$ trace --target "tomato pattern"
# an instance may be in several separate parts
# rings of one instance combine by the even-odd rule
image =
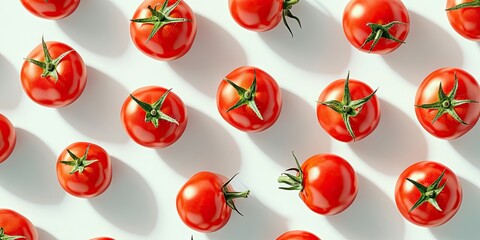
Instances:
[[[239,130],[243,131],[256,142],[267,136],[272,143],[277,140],[269,132],[258,133],[276,124],[277,120],[283,121],[283,127],[294,127],[295,121],[303,121],[296,116],[280,115],[281,105],[287,105],[291,111],[291,93],[285,98],[280,92],[287,86],[286,81],[304,82],[294,76],[276,76],[276,80],[258,67],[242,66],[223,78],[216,94],[217,108],[222,118]],[[209,33],[208,16],[195,15],[196,7],[191,8],[184,0],[145,0],[134,10],[130,22],[130,36],[133,44],[139,51],[152,58],[170,62],[166,65],[189,64],[188,53],[194,45],[198,24],[203,40],[198,47],[210,46],[206,37]],[[461,68],[445,67],[432,72],[419,87],[413,108],[423,129],[434,136],[448,141],[459,138],[473,129],[480,116],[480,88],[473,76]],[[78,109],[82,103],[74,104],[86,88],[87,66],[100,66],[98,62],[81,59],[77,50],[62,42],[52,41],[47,42],[43,42],[26,56],[20,69],[20,82],[26,96],[40,105],[55,108],[63,115],[62,108]],[[462,202],[462,179],[457,177],[454,171],[440,163],[429,161],[415,165],[416,171],[409,168],[399,176],[395,190],[395,201],[401,215],[411,223],[426,227],[433,227],[445,224],[457,214]],[[164,148],[179,140],[182,135],[191,136],[187,127],[187,106],[196,102],[192,96],[185,97],[185,103],[169,89],[151,86],[134,90],[125,100],[124,105],[118,104],[120,119],[127,134],[137,143],[156,150],[163,158]],[[357,165],[329,152],[323,155],[314,155],[301,166],[297,163],[296,174],[284,174],[277,180],[301,191],[299,197],[311,211],[325,215],[342,214],[355,200],[359,186],[353,167]],[[407,42],[411,22],[407,7],[399,0],[352,0],[345,6],[342,22],[346,39],[360,51],[379,54],[389,54]],[[197,172],[180,190],[177,196],[177,211],[184,224],[197,232],[215,232],[224,227],[229,220],[232,209],[237,211],[232,199],[228,199],[225,192],[236,194],[231,186],[222,185],[231,181],[222,175],[202,170],[202,162],[192,154],[193,165]],[[380,102],[371,88],[363,85],[363,90],[356,90],[362,83],[351,79],[350,90],[344,82],[331,82],[337,89],[336,101],[328,108],[328,99],[321,95],[317,102],[317,118],[321,126],[336,139],[343,142],[351,142],[362,139],[371,133],[380,122]],[[57,162],[57,177],[62,188],[71,195],[86,198],[96,197],[106,191],[112,180],[114,168],[105,150],[94,144],[78,142],[63,150]],[[289,11],[294,4],[301,10],[302,2],[293,0],[273,0],[249,1],[229,0],[227,6],[234,21],[244,28],[258,32],[256,36],[273,29],[283,19],[292,34],[285,17],[293,18],[300,24],[300,20]],[[446,18],[454,31],[468,40],[480,41],[478,1],[446,0]],[[40,18],[61,21],[71,15],[80,6],[80,0],[21,0],[20,2],[27,11]],[[9,119],[0,113],[1,141],[0,166],[18,161],[12,153],[16,144],[25,144],[16,135],[14,126],[25,124],[18,115],[8,113]],[[13,211],[0,209],[0,239],[38,239],[34,225],[22,216],[13,224],[5,221],[14,217],[1,217],[4,212],[13,215]],[[357,107],[351,117],[353,130],[349,131],[345,124],[349,120],[342,117],[339,102],[342,98],[341,90],[352,91],[352,101],[368,97],[371,102]],[[315,234],[302,230],[295,230],[276,235],[278,240],[320,240]],[[144,69],[154,76],[153,83],[163,82],[166,75],[156,69]],[[155,109],[155,103],[165,96],[165,109]],[[155,114],[164,114],[162,121],[151,120]],[[259,95],[254,104],[249,97],[252,92]],[[197,193],[205,190],[208,194],[190,195],[193,187]],[[255,218],[255,212],[247,212],[245,218]],[[98,96],[104,101],[109,101],[107,88],[105,96]],[[88,150],[97,152],[92,162]],[[169,153],[190,150],[174,148]],[[159,125],[165,132],[154,132]],[[470,135],[462,141],[473,141]],[[78,174],[80,168],[85,172],[84,176]],[[205,79],[188,79],[188,81],[202,81]],[[240,197],[247,197],[248,193],[242,192]],[[114,239],[107,237],[98,237],[93,239]],[[269,62],[257,65],[268,67]],[[129,59],[132,67],[136,59]],[[247,99],[243,103],[239,93]],[[196,196],[198,201],[193,201],[190,196]],[[234,133],[240,139],[243,133]],[[83,186],[82,179],[90,183]],[[296,137],[302,142],[302,136],[287,136]],[[197,179],[204,175],[208,180]],[[149,95],[147,89],[156,93]],[[194,116],[189,121],[198,121]],[[228,158],[223,164],[228,167]],[[467,159],[472,155],[461,155]],[[73,162],[79,163],[71,169]],[[238,77],[240,84],[233,81]],[[389,58],[398,57],[392,53]],[[203,136],[206,143],[209,136]]]

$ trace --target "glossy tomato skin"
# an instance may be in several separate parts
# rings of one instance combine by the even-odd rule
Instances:
[[[189,51],[192,46],[196,36],[197,26],[196,18],[192,10],[186,2],[182,0],[176,8],[171,12],[170,17],[175,18],[185,18],[193,21],[187,22],[167,24],[164,26],[147,42],[148,37],[152,31],[153,25],[146,23],[140,23],[130,22],[130,36],[135,46],[143,53],[148,56],[158,60],[167,61],[174,60],[183,56]],[[133,15],[132,19],[148,18],[152,16],[147,6],[155,7],[156,5],[161,6],[165,0],[144,0],[138,7]],[[168,0],[168,7],[173,4],[178,0]]]
[[[276,238],[276,240],[320,240],[320,238],[309,232],[301,230],[291,230],[293,231],[289,231]]]
[[[405,219],[417,225],[425,227],[434,227],[439,226],[445,223],[453,217],[459,209],[462,201],[462,188],[459,180],[453,171],[441,163],[430,161],[421,161],[410,166],[401,173],[397,181],[395,189],[395,201],[398,209]],[[438,204],[442,211],[437,210],[433,205],[427,202],[417,207],[416,209],[409,211],[421,195],[417,188],[411,183],[406,180],[407,177],[425,186],[430,186],[441,174],[445,170],[444,176],[440,182],[440,186],[446,183],[444,188],[436,199]]]
[[[63,58],[57,68],[59,78],[57,81],[50,76],[42,77],[42,68],[34,64],[27,61],[24,62],[20,72],[21,83],[24,91],[33,101],[43,106],[55,108],[67,106],[79,98],[83,92],[85,88],[87,80],[87,72],[85,64],[82,58],[76,51],[72,51]],[[74,49],[64,43],[51,41],[52,42],[45,42],[52,58],[55,59],[62,54]],[[40,61],[45,61],[42,43],[33,49],[27,57],[27,59],[34,59]]]
[[[332,137],[339,141],[346,142],[350,142],[354,140],[352,136],[349,133],[343,120],[342,115],[327,106],[320,103],[332,100],[342,101],[344,94],[344,89],[345,79],[339,79],[327,85],[318,98],[318,102],[316,111],[317,115],[317,119],[321,127]],[[375,130],[379,123],[381,114],[379,101],[375,94],[371,99],[363,105],[360,112],[357,116],[349,118],[352,129],[355,135],[355,141],[358,141],[368,136]],[[353,79],[349,79],[349,86],[351,98],[353,100],[363,99],[375,91],[362,81]]]
[[[13,151],[15,147],[16,143],[16,132],[14,127],[7,117],[3,116],[5,115],[0,114],[0,163],[4,162],[11,154]]]
[[[17,212],[9,209],[0,209],[0,228],[3,228],[6,235],[13,236],[23,236],[25,240],[37,240],[39,239],[37,231],[33,224],[24,216]]]
[[[249,30],[254,31],[261,32],[270,30],[274,28],[280,22],[282,18],[283,4],[283,0],[230,0],[228,1],[230,13],[232,17],[240,26]]]
[[[368,52],[373,42],[368,43],[361,48],[360,48],[372,31],[366,23],[371,23],[383,25],[395,21],[399,21],[407,24],[398,24],[392,27],[389,32],[396,38],[404,42],[409,32],[410,22],[408,11],[401,0],[351,0],[344,9],[343,20],[343,30],[349,42],[356,48],[364,52]],[[387,54],[397,49],[402,44],[398,42],[381,38],[371,52],[371,53],[382,54]]]
[[[49,1],[41,0],[19,0],[22,4],[29,12],[38,17],[51,20],[56,20],[64,18],[72,14],[77,8],[80,3],[80,0],[47,0]]]
[[[230,218],[232,209],[227,206],[224,194],[222,191],[222,187],[228,180],[225,176],[210,172],[203,171],[194,175],[182,186],[177,195],[176,202],[177,211],[182,221],[189,227],[200,232],[214,232],[222,228],[227,223]],[[230,185],[226,187],[231,191]]]
[[[242,131],[249,132],[260,132],[272,126],[277,120],[281,112],[282,104],[282,100],[281,91],[276,81],[266,72],[258,68],[250,66],[242,66],[229,73],[225,78],[230,80],[242,88],[247,89],[251,86],[254,78],[254,69],[256,73],[256,82],[257,86],[254,100],[264,120],[261,120],[249,106],[245,105],[233,110],[227,112],[228,109],[236,104],[240,97],[236,90],[227,81],[222,80],[218,88],[216,98],[218,111],[225,121],[234,127]]]
[[[95,144],[86,142],[77,142],[71,144],[64,149],[59,156],[56,166],[57,178],[62,188],[71,195],[82,198],[92,198],[101,194],[106,191],[110,184],[112,179],[112,166],[110,157],[106,151],[101,147]],[[98,160],[97,161],[89,165],[81,172],[70,173],[73,167],[62,163],[59,161],[72,161],[72,157],[68,154],[67,149],[71,151],[76,156],[80,158],[83,156],[88,146],[89,146],[88,154],[86,159],[89,160]]]
[[[418,106],[423,104],[432,103],[439,101],[438,92],[440,82],[445,93],[448,94],[452,90],[455,81],[454,72],[456,73],[458,81],[458,87],[455,100],[473,100],[480,102],[480,86],[473,76],[461,69],[457,68],[442,68],[434,71],[427,76],[418,88],[415,99],[415,105]],[[425,130],[434,136],[443,139],[450,140],[458,138],[462,136],[475,126],[480,116],[480,103],[469,103],[460,105],[454,108],[459,117],[469,125],[464,125],[456,120],[448,113],[443,115],[432,124],[434,118],[438,111],[433,109],[423,109],[415,106],[415,112],[418,120]]]
[[[303,173],[303,189],[299,194],[304,203],[313,211],[319,214],[326,215],[335,215],[345,210],[352,204],[356,197],[358,190],[357,176],[353,168],[345,159],[333,154],[318,154],[309,158],[300,166]]]
[[[169,146],[176,142],[182,135],[186,129],[188,120],[187,109],[183,101],[174,92],[170,91],[167,96],[160,110],[177,121],[178,125],[161,119],[157,128],[150,122],[145,121],[146,112],[129,96],[126,99],[121,110],[121,120],[125,130],[132,139],[137,143],[143,146],[151,148],[164,148]],[[137,89],[131,94],[141,101],[148,103],[155,103],[168,89],[157,86],[147,86]]]
[[[116,240],[114,238],[106,237],[98,237],[90,239],[91,240]]]
[[[476,7],[472,7],[468,8],[453,10],[446,11],[447,16],[450,23],[453,29],[459,34],[465,38],[471,40],[476,41],[480,41],[480,8]],[[472,0],[447,0],[446,8],[454,7],[460,4],[468,2],[472,2]]]

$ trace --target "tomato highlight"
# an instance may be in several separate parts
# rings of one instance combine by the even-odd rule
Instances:
[[[410,21],[407,9],[401,0],[350,0],[344,10],[342,23],[344,32],[347,39],[354,47],[364,52],[378,54],[386,54],[392,52],[405,43],[410,27]]]
[[[333,154],[318,154],[313,156],[308,159],[300,166],[296,156],[292,153],[297,166],[293,168],[288,169],[278,178],[278,182],[288,185],[287,187],[278,187],[283,190],[298,190],[300,197],[309,209],[321,215],[332,215],[339,214],[350,206],[356,198],[358,190],[357,176],[353,168],[345,159]],[[295,175],[288,173],[290,171],[295,171]]]
[[[338,140],[344,142],[358,141],[364,138],[373,132],[376,128],[380,120],[380,110],[379,101],[376,96],[377,89],[373,90],[366,84],[357,80],[350,80],[349,72],[345,80],[341,79],[334,81],[325,88],[320,95],[317,102],[317,119],[320,125],[329,135]]]
[[[236,175],[229,179],[222,175],[210,172],[204,171],[194,175],[182,186],[177,195],[176,201],[177,211],[182,221],[189,227],[200,232],[215,232],[222,228],[230,219],[232,209],[243,216],[239,211],[235,205],[235,199],[240,198],[247,198],[250,192],[249,190],[242,192],[235,192],[229,184]]]
[[[453,29],[460,35],[465,38],[469,40],[476,41],[480,41],[480,0],[447,0],[446,7],[447,7],[446,12],[449,22]]]
[[[64,107],[76,101],[81,95],[85,88],[87,80],[87,71],[85,63],[79,54],[69,46],[60,42],[45,42],[42,36],[42,43],[30,52],[22,66],[20,73],[21,82],[23,89],[29,98],[42,106],[55,108]]]
[[[463,69],[455,68],[442,68],[434,71],[425,78],[418,88],[415,98],[415,112],[418,120],[424,129],[432,135],[438,138],[448,140],[456,139],[464,135],[474,127],[480,117],[480,87],[475,78]]]
[[[167,0],[144,0],[136,10],[131,20],[130,27],[130,33],[132,41],[139,50],[146,55],[155,59],[165,61],[169,61],[177,59],[185,55],[190,49],[193,44],[196,34],[197,29],[195,16],[192,10],[186,2],[182,0],[171,1]]]
[[[399,175],[395,188],[395,202],[398,209],[402,216],[410,222],[423,227],[435,227],[446,223],[455,215],[460,208],[463,196],[462,189],[459,179],[453,171],[441,163],[430,161],[421,161],[411,165]]]

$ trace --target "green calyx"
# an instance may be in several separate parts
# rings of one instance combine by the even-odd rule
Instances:
[[[259,110],[256,105],[255,101],[256,87],[257,87],[256,80],[256,71],[254,68],[254,74],[253,81],[249,88],[250,89],[245,89],[239,86],[230,80],[226,78],[223,79],[228,82],[232,87],[234,87],[237,92],[239,96],[239,99],[236,104],[235,104],[229,108],[226,112],[236,109],[242,106],[246,105],[252,109],[256,115],[260,120],[264,120]]]
[[[413,205],[409,211],[410,212],[417,208],[419,206],[427,202],[431,204],[439,211],[442,211],[436,200],[437,197],[442,191],[446,185],[446,180],[442,186],[439,186],[440,183],[444,175],[445,169],[441,174],[430,186],[426,187],[423,185],[409,178],[405,178],[410,182],[420,191],[421,195],[417,202]]]
[[[168,24],[186,22],[192,22],[192,19],[180,18],[174,18],[170,17],[171,12],[179,5],[182,0],[178,0],[173,4],[171,6],[167,7],[169,1],[165,0],[161,6],[159,10],[157,10],[158,5],[153,6],[155,7],[148,6],[152,16],[147,18],[135,19],[131,19],[132,22],[142,23],[149,24],[154,24],[153,28],[146,42],[147,43],[159,30],[159,29]]]
[[[288,24],[286,17],[288,17],[296,20],[300,27],[301,28],[302,28],[301,24],[300,19],[292,14],[291,11],[292,7],[300,1],[301,0],[285,0],[283,1],[283,5],[282,18],[284,23],[293,38],[293,33],[289,25]]]
[[[70,50],[61,54],[60,56],[55,59],[52,59],[45,42],[43,36],[42,37],[42,46],[44,54],[44,62],[33,59],[26,58],[25,61],[32,63],[42,68],[43,70],[41,77],[45,77],[49,76],[55,80],[55,84],[58,80],[58,72],[56,68],[60,63],[64,57],[74,50]]]
[[[228,185],[238,173],[237,173],[225,183],[223,184],[221,189],[224,195],[226,202],[227,205],[232,209],[242,216],[243,216],[243,214],[239,212],[239,211],[235,205],[234,200],[234,199],[241,198],[247,198],[250,192],[250,190],[249,190],[242,192],[230,192],[228,189]]]
[[[293,152],[292,150],[292,154],[295,160],[297,166],[294,168],[290,168],[286,170],[281,175],[278,179],[278,183],[288,184],[288,187],[279,187],[279,189],[286,190],[297,190],[302,191],[303,189],[303,172],[297,158]],[[293,175],[287,172],[289,171],[293,171],[297,174]]]
[[[347,130],[355,142],[355,138],[356,138],[350,123],[350,118],[355,117],[361,112],[363,105],[369,101],[375,94],[378,88],[369,95],[363,98],[356,100],[352,100],[349,87],[349,71],[345,81],[344,88],[344,93],[342,101],[332,100],[324,102],[318,102],[328,107],[342,115],[343,120]]]
[[[448,95],[443,91],[442,84],[440,81],[438,92],[438,100],[437,102],[420,105],[416,105],[416,107],[427,109],[436,109],[437,113],[432,121],[433,125],[443,114],[448,114],[454,118],[455,120],[464,125],[468,125],[468,123],[464,122],[460,117],[455,110],[457,106],[470,103],[479,103],[474,100],[456,100],[455,98],[458,87],[458,79],[456,74],[454,71],[454,85],[452,89]]]
[[[12,236],[6,235],[3,228],[0,228],[0,240],[13,240],[20,239],[24,239],[27,237],[21,236]]]
[[[88,160],[87,157],[90,145],[88,145],[83,156],[80,158],[78,157],[74,154],[68,149],[67,150],[68,153],[73,160],[69,161],[60,161],[60,163],[67,165],[72,166],[72,170],[68,174],[73,174],[77,172],[82,173],[85,169],[88,166],[98,161],[99,160]]]
[[[466,2],[462,3],[450,8],[447,8],[446,11],[450,11],[455,10],[466,8],[475,8],[480,7],[480,0],[472,0],[474,1]]]
[[[155,103],[151,104],[144,102],[141,101],[135,97],[131,94],[130,95],[131,98],[146,112],[145,121],[146,122],[150,122],[157,128],[160,120],[164,120],[174,124],[179,125],[178,121],[161,111],[161,108],[167,96],[171,90],[170,88],[169,90],[164,93]]]
[[[370,47],[368,52],[370,53],[379,41],[382,38],[395,41],[404,44],[405,42],[398,39],[393,36],[389,31],[393,26],[400,24],[406,24],[406,23],[398,21],[393,21],[389,23],[384,25],[383,25],[372,23],[367,23],[367,27],[368,25],[370,27],[372,31],[370,35],[366,38],[365,42],[360,46],[360,50],[361,49],[368,43],[372,41],[374,41],[373,42]]]

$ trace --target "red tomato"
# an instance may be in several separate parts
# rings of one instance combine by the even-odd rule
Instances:
[[[186,54],[190,50],[195,38],[197,29],[195,16],[191,8],[183,0],[144,0],[136,10],[132,18],[130,25],[130,33],[132,40],[137,48],[146,55],[155,59],[167,61],[179,58]]]
[[[285,233],[278,237],[276,240],[320,240],[320,238],[309,232],[300,230],[293,230]]]
[[[223,79],[218,87],[216,100],[218,110],[223,118],[230,124],[240,130],[247,132],[259,132],[268,128],[274,124],[280,115],[282,104],[282,100],[280,88],[274,79],[267,73],[261,69],[249,66],[243,66],[234,70]]]
[[[13,151],[15,147],[16,143],[16,134],[15,129],[11,122],[4,115],[0,114],[0,163],[4,162],[11,154]]]
[[[90,239],[91,240],[115,240],[115,239],[107,237],[99,237]]]
[[[431,161],[421,161],[410,166],[401,173],[397,181],[395,189],[395,199],[397,207],[402,215],[409,221],[420,226],[427,227],[433,227],[441,225],[445,223],[454,216],[460,207],[462,200],[462,189],[459,180],[453,171],[442,164]]]
[[[72,14],[77,8],[81,0],[19,0],[27,10],[34,15],[45,19],[56,20],[64,18]]]
[[[0,239],[12,239],[37,240],[39,239],[37,231],[33,224],[24,216],[12,210],[6,209],[0,209]]]
[[[347,5],[343,14],[343,30],[349,42],[356,48],[365,52],[380,54],[386,54],[391,52],[398,48],[406,39],[409,31],[410,23],[408,11],[401,0],[351,0]]]
[[[60,42],[44,42],[42,37],[42,43],[30,52],[23,64],[20,75],[22,86],[27,95],[35,102],[46,107],[62,107],[70,104],[80,97],[86,85],[87,79],[87,74],[86,67],[80,55],[68,45]]]
[[[225,176],[218,174],[204,171],[193,175],[181,188],[178,193],[176,200],[177,211],[182,221],[189,227],[197,231],[204,232],[213,232],[222,228],[228,221],[231,215],[232,208],[240,214],[234,204],[234,199],[239,198],[246,198],[250,191],[240,192],[233,192],[229,184],[232,179],[228,180]]]
[[[363,139],[375,130],[380,120],[380,108],[379,101],[375,95],[376,90],[372,90],[368,85],[360,81],[351,79],[350,80],[348,75],[346,79],[340,79],[335,81],[330,84],[323,90],[318,99],[317,109],[317,119],[322,128],[330,135],[334,138],[340,141],[345,142],[357,141]]]
[[[454,30],[462,36],[470,40],[476,41],[480,41],[480,2],[476,1],[468,0],[448,0],[446,5],[447,9],[446,13],[449,21]]]
[[[277,26],[281,19],[283,18],[284,23],[289,31],[293,36],[292,32],[286,20],[286,16],[295,19],[301,27],[300,20],[291,13],[291,8],[300,0],[264,0],[260,1],[256,0],[229,0],[229,7],[230,13],[234,20],[241,26],[249,30],[261,32],[270,30]]]
[[[76,142],[65,148],[59,156],[56,167],[57,174],[57,178],[60,184],[65,191],[74,196],[84,198],[91,198],[99,195],[105,191],[110,185],[112,178],[112,167],[110,158],[107,152],[99,146],[92,143],[84,142]]]
[[[473,76],[461,69],[457,68],[441,68],[429,74],[420,85],[417,91],[415,101],[416,106],[415,111],[417,118],[423,127],[431,134],[439,138],[449,140],[459,138],[474,127],[480,116],[480,86]]]
[[[124,127],[130,137],[137,143],[143,146],[153,148],[163,148],[169,146],[178,140],[186,129],[188,119],[186,106],[180,98],[174,93],[162,87],[152,86],[147,86],[136,90],[126,98],[121,110],[121,119]]]
[[[351,205],[355,199],[358,191],[357,177],[355,172],[351,165],[344,159],[334,154],[317,154],[308,159],[300,166],[294,154],[294,157],[297,164],[297,168],[288,169],[297,172],[296,176],[285,172],[278,178],[278,182],[287,184],[289,187],[280,187],[280,189],[289,190],[300,190],[299,195],[308,208],[319,214],[326,215],[334,215],[343,211]]]

